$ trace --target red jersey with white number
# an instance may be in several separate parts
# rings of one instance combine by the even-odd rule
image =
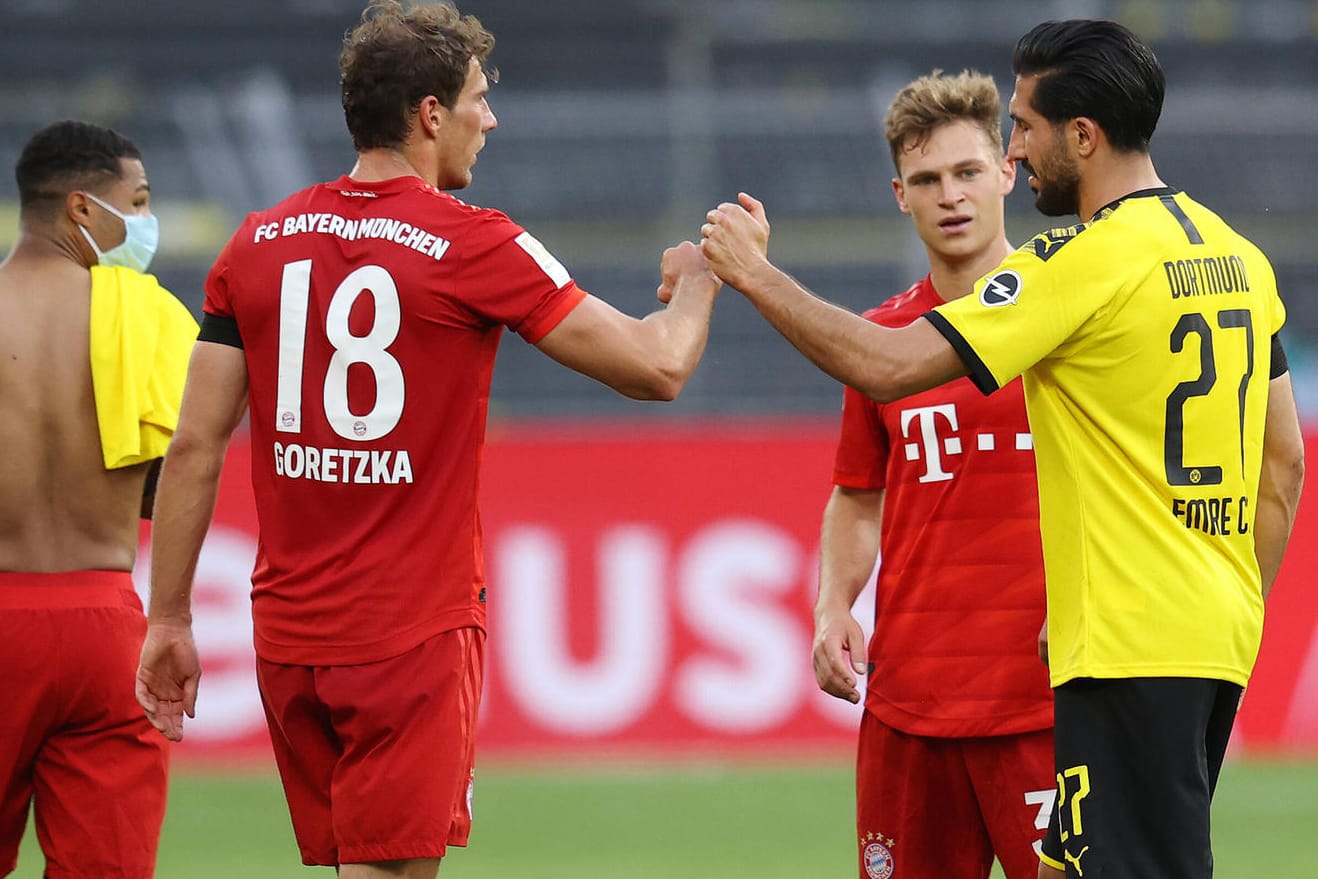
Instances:
[[[987,398],[965,377],[884,406],[849,388],[845,392],[842,426],[833,479],[838,486],[885,490],[874,634],[870,643],[866,708],[888,725],[916,736],[966,737],[1011,734],[1052,726],[1052,703],[1046,669],[1037,655],[1037,638],[1045,616],[1045,592],[1033,447],[1019,379]],[[882,326],[903,327],[942,302],[928,277],[864,316]]]
[[[246,356],[259,543],[252,590],[256,651],[268,661],[304,665],[360,664],[398,655],[443,630],[485,624],[485,588],[477,498],[490,382],[501,330],[506,325],[534,344],[557,325],[585,296],[561,265],[531,236],[501,212],[470,206],[412,176],[371,184],[344,177],[298,192],[273,208],[249,216],[221,253],[207,280],[205,312],[235,319]]]

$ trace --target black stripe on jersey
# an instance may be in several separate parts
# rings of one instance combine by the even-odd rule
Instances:
[[[1288,371],[1288,362],[1284,351],[1282,345],[1279,334],[1273,334],[1271,344],[1271,362],[1269,379],[1275,379],[1287,373]]]
[[[1191,220],[1175,201],[1173,195],[1163,195],[1158,198],[1164,206],[1179,222],[1192,245],[1201,245],[1205,242]]]
[[[235,318],[217,315],[207,312],[203,312],[198,341],[212,342],[226,345],[240,349],[244,348]]]
[[[1087,223],[1049,229],[1039,233],[1021,249],[1030,249],[1040,261],[1046,262],[1053,256],[1066,244],[1087,228]]]
[[[969,370],[969,377],[982,394],[989,395],[1000,388],[991,372],[964,338],[942,315],[935,311],[929,311],[923,315],[949,342]]]

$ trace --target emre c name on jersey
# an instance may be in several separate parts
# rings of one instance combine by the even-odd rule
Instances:
[[[391,241],[431,257],[437,261],[443,258],[451,242],[406,222],[395,219],[379,217],[349,220],[333,213],[301,213],[285,217],[281,220],[255,226],[253,241],[257,244],[279,238],[302,234],[329,234],[348,241],[371,239]]]
[[[1225,294],[1250,291],[1244,259],[1236,255],[1230,255],[1163,262],[1172,299],[1196,296]]]
[[[1244,534],[1249,533],[1249,525],[1246,518],[1249,498],[1214,497],[1210,498],[1173,498],[1172,503],[1172,514],[1188,529],[1201,531],[1209,536],[1219,536],[1231,533]]]

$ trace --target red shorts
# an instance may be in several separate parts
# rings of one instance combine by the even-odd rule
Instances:
[[[474,628],[462,628],[438,634],[400,656],[364,665],[315,667],[275,664],[257,658],[257,677],[297,841],[305,864],[335,866],[341,864],[443,857],[447,845],[466,845],[471,823],[475,728],[482,683],[484,632]]]
[[[152,877],[166,800],[168,751],[166,740],[150,726],[134,696],[135,676],[147,624],[128,572],[83,571],[45,574],[0,572],[0,705],[0,771],[3,775],[3,797],[0,801],[0,876],[13,870],[31,803],[34,807],[37,836],[47,861],[45,875],[54,879],[113,876],[128,879]]]
[[[1056,795],[1052,730],[994,737],[955,739],[911,736],[888,727],[866,710],[861,723],[857,773],[857,828],[861,878],[866,879],[897,879],[936,876],[946,879],[988,879],[995,854],[1009,879],[1036,879],[1039,865],[1038,853]]]

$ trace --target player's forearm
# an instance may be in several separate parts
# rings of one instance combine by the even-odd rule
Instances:
[[[224,458],[225,444],[190,443],[185,436],[176,436],[161,475],[157,491],[152,539],[151,588],[149,616],[153,622],[168,621],[190,624],[192,587],[198,557],[216,505],[219,478]]]
[[[738,289],[754,304],[763,316],[800,352],[828,375],[880,402],[889,402],[943,383],[967,371],[942,337],[917,337],[923,330],[937,334],[924,320],[900,330],[879,326],[848,310],[821,299],[776,267],[766,261],[747,276]]]
[[[1267,598],[1278,573],[1287,547],[1294,520],[1295,504],[1279,496],[1267,498],[1261,492],[1255,518],[1255,553],[1260,567],[1263,597]]]
[[[825,509],[821,531],[819,592],[815,609],[816,623],[826,617],[850,611],[873,571],[880,547],[880,525],[884,492],[848,489],[836,486]]]
[[[840,533],[835,532],[834,536],[821,542],[819,590],[815,608],[816,617],[841,612],[849,612],[864,588],[874,568],[878,552],[871,553],[857,545],[848,543],[846,537]]]
[[[1305,472],[1303,435],[1298,422],[1289,374],[1270,381],[1269,398],[1259,490],[1254,519],[1255,552],[1261,572],[1263,595],[1267,598],[1280,567],[1295,520]]]
[[[647,336],[641,366],[644,378],[640,383],[644,396],[651,399],[671,400],[677,397],[695,371],[706,347],[714,302],[720,284],[711,277],[687,277],[678,280],[666,309],[649,315],[640,322]]]
[[[863,589],[874,566],[874,558],[871,558],[868,566],[858,562],[858,555],[844,551],[829,551],[821,547],[819,589],[814,611],[816,626],[822,619],[845,613],[849,613]]]

